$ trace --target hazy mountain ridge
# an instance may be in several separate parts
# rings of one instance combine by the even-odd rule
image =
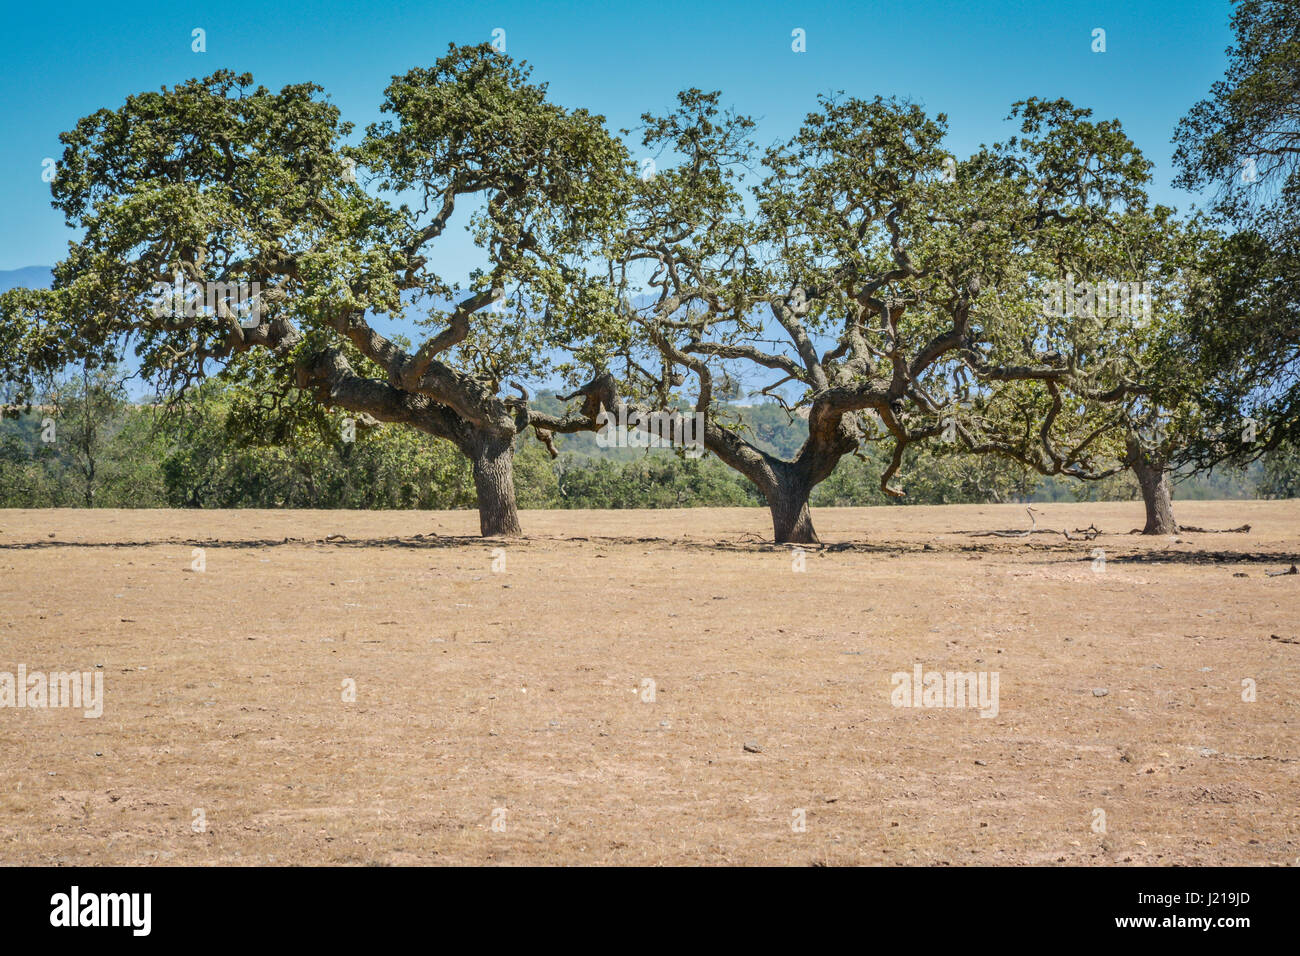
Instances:
[[[52,284],[52,267],[37,265],[11,270],[0,270],[0,292],[7,291],[14,288],[50,288]]]

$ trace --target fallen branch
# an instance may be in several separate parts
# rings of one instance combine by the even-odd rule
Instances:
[[[991,536],[1000,537],[1023,537],[1038,532],[1037,525],[1036,516],[1032,508],[1026,506],[1026,510],[1031,519],[1031,529],[1019,531],[994,531],[976,532],[971,535],[977,537]]]
[[[1087,528],[1076,528],[1073,533],[1067,530],[1038,529],[1034,510],[1027,506],[1026,511],[1030,516],[1032,525],[1031,529],[1016,531],[993,531],[971,532],[972,537],[1024,537],[1034,534],[1062,534],[1068,541],[1092,540],[1103,533],[1092,524]]]
[[[1300,574],[1300,571],[1294,563],[1289,569],[1280,571],[1265,571],[1266,576],[1283,576]]]

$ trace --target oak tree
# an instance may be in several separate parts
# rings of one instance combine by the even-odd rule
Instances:
[[[529,426],[576,429],[577,423],[533,412],[521,381],[546,375],[554,347],[608,312],[605,293],[583,271],[591,248],[618,217],[626,156],[599,116],[554,105],[526,68],[487,46],[453,47],[433,65],[394,77],[384,94],[383,114],[357,146],[346,145],[352,128],[316,85],[302,82],[273,92],[229,71],[129,97],[123,105],[87,116],[61,137],[65,148],[52,184],[53,202],[79,235],[55,270],[53,290],[15,290],[1,299],[0,370],[21,384],[37,372],[79,361],[106,362],[133,347],[141,372],[172,397],[214,372],[380,422],[400,423],[449,441],[472,462],[483,535],[520,534],[513,482],[513,442]],[[463,219],[477,249],[478,265],[460,284],[439,263],[449,229]]]

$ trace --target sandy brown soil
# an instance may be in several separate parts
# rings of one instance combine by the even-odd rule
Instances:
[[[1176,540],[1130,537],[1142,509],[1134,504],[1041,506],[1040,528],[1101,527],[1099,539],[975,537],[973,531],[1029,527],[1020,505],[819,510],[813,517],[829,547],[807,553],[805,573],[793,572],[790,549],[768,545],[765,511],[525,512],[527,539],[504,544],[504,571],[492,571],[494,543],[474,538],[474,513],[0,511],[0,671],[103,670],[106,702],[102,719],[63,709],[0,709],[0,862],[11,864],[509,863],[1296,864],[1300,848],[1300,576],[1265,576],[1300,559],[1300,502],[1177,503],[1180,520],[1205,527],[1254,526],[1248,534],[1182,534]],[[891,674],[924,669],[999,672],[999,712],[891,707]],[[191,571],[192,548],[204,548],[205,571]],[[1257,682],[1257,701],[1242,701],[1245,678]],[[343,701],[346,679],[356,681],[356,702]]]

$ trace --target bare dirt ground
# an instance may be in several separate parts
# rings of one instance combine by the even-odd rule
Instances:
[[[0,708],[0,862],[7,864],[567,864],[1297,864],[1300,850],[1300,576],[1266,576],[1300,559],[1300,502],[1176,502],[1180,521],[1211,528],[1252,524],[1249,534],[1180,534],[1176,540],[1131,537],[1141,504],[1040,505],[1039,528],[1102,528],[1094,541],[976,536],[982,530],[1029,528],[1022,505],[818,510],[813,517],[828,547],[809,550],[801,574],[789,549],[765,544],[769,517],[760,510],[524,513],[527,539],[505,543],[478,540],[474,513],[0,511],[0,671],[102,671],[106,702],[99,720],[65,709]],[[926,670],[999,672],[999,709],[892,707],[892,674]],[[1245,679],[1255,682],[1257,700],[1243,701]]]

